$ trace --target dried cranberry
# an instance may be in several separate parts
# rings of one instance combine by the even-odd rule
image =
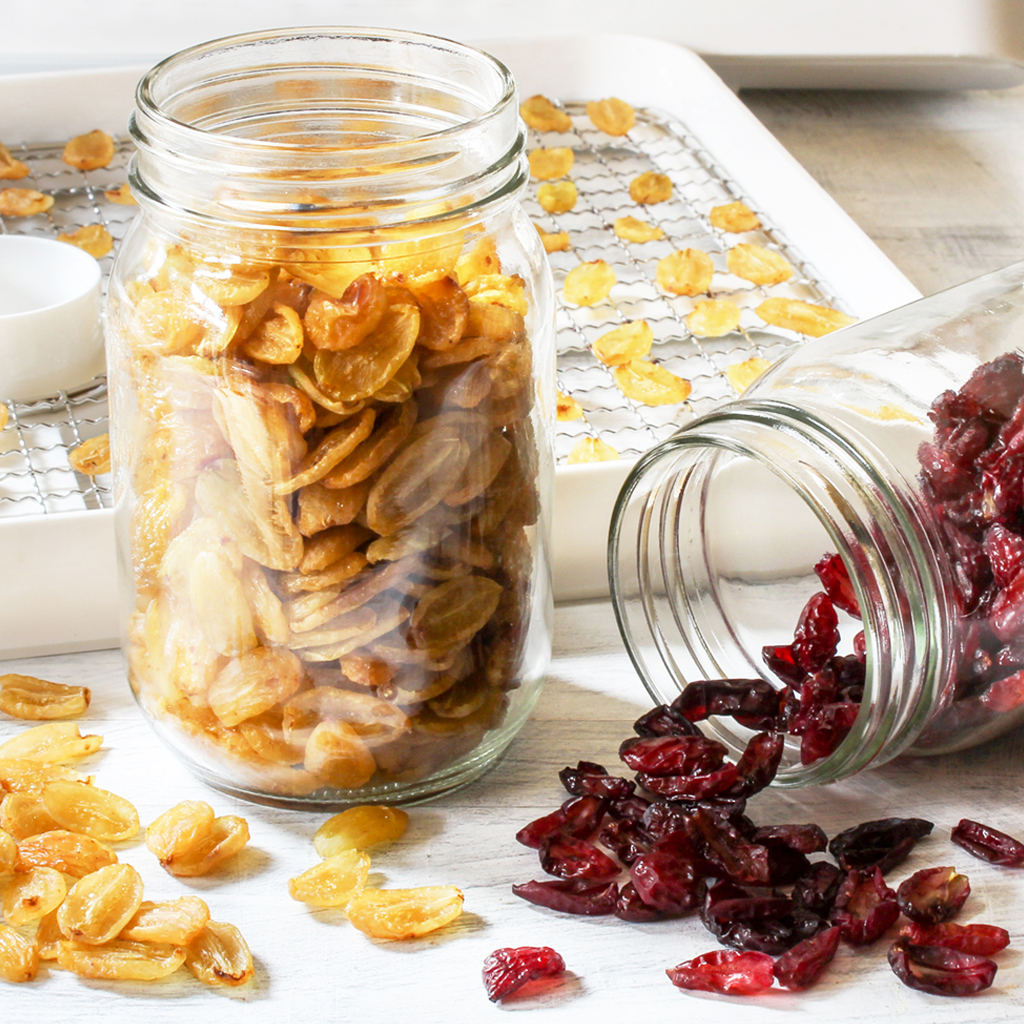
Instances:
[[[1005,420],[1011,416],[1024,394],[1024,360],[1016,353],[1006,353],[976,368],[961,390],[961,395],[976,402],[981,411]]]
[[[934,824],[924,819],[896,817],[865,822],[838,834],[830,841],[828,849],[843,869],[875,867],[907,840],[913,843],[930,834]]]
[[[568,793],[578,796],[585,795],[610,798],[614,800],[627,798],[632,795],[636,784],[623,778],[609,775],[604,767],[592,762],[580,761],[576,768],[566,767],[559,772],[559,778]]]
[[[881,871],[877,867],[872,870],[851,870],[841,885],[836,897],[831,916],[832,923],[841,927],[843,939],[854,945],[865,945],[876,941],[897,919],[900,912],[895,892],[886,885]]]
[[[863,663],[866,658],[866,636],[863,630],[855,635],[853,642],[855,656]]]
[[[556,951],[549,947],[498,948],[485,959],[482,974],[488,997],[493,1002],[503,999],[531,981],[565,972],[564,960]]]
[[[771,684],[761,679],[725,679],[696,681],[687,685],[671,706],[692,722],[702,721],[711,716],[727,716],[750,728],[768,728],[776,722],[779,714],[779,694]]]
[[[797,661],[791,644],[778,646],[762,646],[762,659],[768,668],[773,672],[784,682],[799,689],[808,674]]]
[[[842,930],[838,927],[831,927],[799,943],[781,956],[774,965],[774,975],[782,987],[789,989],[803,989],[815,984],[837,952]]]
[[[719,819],[703,808],[698,808],[685,820],[688,834],[703,857],[726,877],[741,884],[757,885],[768,884],[770,877],[769,853],[766,847],[748,842],[737,829],[726,821]]]
[[[976,419],[982,415],[981,407],[975,399],[964,394],[948,390],[938,396],[933,402],[928,416],[939,428],[940,432],[948,433],[952,429],[965,422]]]
[[[621,887],[615,909],[615,916],[630,923],[645,923],[663,919],[667,914],[643,902],[632,881]]]
[[[961,996],[973,994],[992,986],[998,965],[985,958],[944,948],[913,945],[902,937],[894,942],[888,953],[888,960],[891,968],[904,984],[911,988],[937,995]]]
[[[685,829],[687,819],[693,811],[692,806],[667,800],[658,800],[651,803],[643,817],[642,824],[646,832],[657,840],[678,831]]]
[[[610,915],[614,912],[618,893],[618,886],[613,882],[596,884],[585,879],[576,878],[550,881],[532,881],[511,887],[513,894],[533,904],[564,913],[588,916]]]
[[[822,917],[828,917],[831,913],[839,887],[845,876],[838,868],[826,861],[819,861],[811,866],[794,884],[791,897],[797,906],[810,911]]]
[[[590,843],[565,836],[558,836],[544,841],[539,851],[542,869],[549,874],[564,878],[574,879],[578,878],[593,881],[606,881],[616,877],[621,869],[617,863]]]
[[[768,865],[769,885],[788,885],[797,881],[810,867],[810,863],[806,855],[794,849],[783,842],[776,840],[767,840],[759,844],[764,845],[768,852]]]
[[[547,815],[532,821],[518,832],[515,837],[518,842],[533,849],[539,849],[544,841],[553,837],[561,832],[567,824],[567,818],[564,810],[559,809]]]
[[[599,841],[617,857],[627,868],[641,855],[649,851],[652,844],[652,839],[637,822],[625,819],[609,823],[599,834]]]
[[[729,749],[720,742],[701,736],[656,736],[625,739],[619,750],[619,756],[630,769],[652,775],[683,775],[704,774],[722,767]]]
[[[700,907],[700,917],[705,926],[716,936],[720,936],[730,926],[740,921],[750,921],[786,917],[796,908],[792,900],[771,890],[743,887],[728,880],[720,880],[708,886]]]
[[[772,987],[774,963],[772,957],[762,953],[730,950],[714,950],[670,968],[666,972],[673,984],[685,990],[714,992],[735,995],[756,995],[768,990]]]
[[[635,721],[633,728],[638,736],[666,736],[701,735],[695,725],[688,719],[670,706],[662,704],[652,709]]]
[[[782,734],[761,732],[751,738],[736,765],[737,772],[740,778],[740,787],[744,796],[750,796],[760,791],[770,784],[777,772],[784,751],[785,739]]]
[[[852,729],[859,713],[860,705],[849,701],[822,705],[810,712],[803,730],[800,755],[802,764],[810,764],[830,755],[836,750]]]
[[[831,600],[825,593],[818,593],[811,597],[801,612],[795,632],[792,646],[797,662],[809,673],[817,672],[835,655],[840,639],[837,616]]]
[[[666,914],[684,914],[696,909],[700,902],[701,865],[689,860],[682,859],[667,851],[661,850],[645,854],[636,859],[630,869],[631,880],[642,901],[647,905]]]
[[[957,873],[953,867],[938,867],[920,870],[901,883],[897,891],[897,900],[903,913],[914,922],[926,925],[933,925],[949,920],[960,910],[970,893],[970,885],[967,876]]]
[[[754,921],[738,921],[724,929],[720,937],[722,943],[737,949],[756,951],[778,956],[821,930],[828,923],[817,917],[803,912],[796,912],[781,918],[766,918]]]
[[[641,773],[637,773],[637,781],[642,788],[657,795],[687,801],[698,801],[731,790],[739,780],[737,765],[727,764],[721,768],[706,774],[658,776]]]
[[[825,554],[813,568],[833,605],[854,617],[860,618],[859,604],[845,564],[838,554]]]
[[[975,924],[961,925],[951,922],[928,926],[911,922],[902,927],[899,934],[915,945],[940,947],[981,956],[989,956],[1007,947],[1010,941],[1009,933],[1004,929],[993,925]]]
[[[763,843],[769,841],[780,841],[792,849],[805,854],[825,851],[828,842],[827,837],[823,830],[816,824],[784,824],[758,828],[751,838],[754,843]]]
[[[1002,866],[1019,867],[1024,866],[1024,844],[1005,833],[969,819],[962,819],[952,830],[951,841],[976,857]]]
[[[609,801],[603,798],[592,796],[582,796],[566,801],[561,808],[566,817],[565,831],[575,839],[588,839],[599,827],[604,817]]]
[[[948,501],[958,499],[967,493],[974,485],[972,474],[955,463],[941,449],[930,443],[922,443],[917,453],[923,476],[939,501]]]
[[[641,822],[651,802],[642,797],[634,795],[624,799],[611,801],[608,806],[608,814],[615,819],[624,819],[637,822]]]

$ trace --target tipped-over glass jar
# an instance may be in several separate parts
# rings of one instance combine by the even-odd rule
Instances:
[[[1024,264],[1018,264],[808,344],[772,368],[742,399],[694,422],[640,460],[624,487],[613,519],[609,565],[620,629],[648,689],[659,702],[670,702],[685,684],[702,679],[743,679],[705,725],[714,736],[741,750],[753,729],[776,728],[788,734],[777,782],[792,785],[833,781],[902,753],[935,754],[973,746],[1024,720],[1024,358]],[[767,697],[762,680],[772,683],[779,698]]]
[[[155,67],[140,83],[131,130],[137,149],[129,177],[142,212],[119,254],[107,303],[113,444],[130,684],[157,731],[208,783],[250,798],[308,806],[424,798],[469,782],[493,763],[530,713],[549,659],[551,610],[546,519],[552,472],[549,432],[554,406],[552,289],[539,238],[518,205],[526,174],[514,83],[505,66],[479,51],[448,41],[393,31],[320,29],[266,32],[223,40],[182,52]]]

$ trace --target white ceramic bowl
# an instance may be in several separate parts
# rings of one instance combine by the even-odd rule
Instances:
[[[105,372],[105,365],[101,319],[101,271],[95,258],[70,244],[31,236],[0,235],[0,400],[22,401],[46,396],[78,386]]]

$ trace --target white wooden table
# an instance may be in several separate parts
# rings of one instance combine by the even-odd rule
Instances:
[[[963,815],[1024,835],[1024,735],[1019,733],[972,752],[940,759],[903,760],[826,789],[763,793],[750,803],[757,822],[816,821],[831,834],[860,821],[899,813],[935,820],[936,829],[892,880],[928,865],[951,864],[970,875],[973,891],[960,919],[1002,925],[1013,937],[992,990],[972,999],[944,999],[909,991],[888,971],[884,941],[866,950],[843,948],[821,985],[802,995],[777,992],[752,1000],[684,994],[670,986],[663,969],[718,945],[695,919],[632,926],[610,918],[572,918],[533,907],[511,896],[511,883],[542,877],[535,853],[514,843],[515,830],[565,799],[555,772],[582,757],[615,766],[617,745],[649,703],[623,649],[607,602],[559,608],[551,676],[536,712],[498,766],[486,778],[445,799],[412,810],[411,828],[401,842],[375,856],[373,882],[391,887],[455,883],[466,893],[466,913],[454,925],[432,937],[408,944],[370,942],[334,911],[311,912],[287,896],[286,879],[316,862],[310,839],[325,815],[248,806],[210,791],[187,774],[156,740],[131,701],[118,653],[106,652],[1,663],[0,671],[20,671],[91,686],[95,697],[82,726],[106,736],[106,750],[92,760],[98,784],[131,798],[145,823],[181,798],[206,799],[221,813],[242,813],[251,824],[251,845],[228,869],[192,883],[167,876],[141,844],[122,846],[119,855],[142,871],[151,900],[196,892],[209,902],[214,918],[238,924],[257,958],[258,980],[239,991],[206,989],[183,973],[151,986],[81,981],[58,970],[43,970],[31,985],[0,987],[0,1020],[167,1024],[195,1021],[325,1024],[332,1022],[477,1022],[528,1009],[536,1021],[763,1021],[783,1018],[840,1024],[903,1020],[910,1024],[1021,1020],[1024,976],[1024,873],[985,865],[948,843],[949,828]],[[1024,91],[1001,94],[905,95],[757,93],[747,98],[752,107],[921,288],[930,292],[1024,255]],[[540,997],[492,1007],[480,984],[480,963],[496,947],[546,944],[560,950],[571,972],[563,984]],[[4,718],[0,740],[24,727]]]

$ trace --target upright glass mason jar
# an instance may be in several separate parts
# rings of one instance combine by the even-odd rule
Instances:
[[[724,678],[768,681],[780,692],[778,727],[788,732],[779,785],[831,782],[904,753],[937,754],[970,746],[1000,733],[1024,720],[1024,358],[1024,264],[1018,264],[807,344],[777,364],[740,399],[692,423],[641,459],[622,490],[610,534],[609,568],[619,624],[634,661],[654,699],[668,703],[688,681]],[[707,723],[712,734],[739,750],[753,733],[735,718],[718,714]]]
[[[305,29],[238,36],[186,50],[155,67],[141,82],[130,130],[138,148],[129,175],[142,212],[120,251],[110,288],[108,318],[113,447],[127,655],[132,689],[160,735],[211,785],[251,798],[307,806],[426,798],[470,781],[495,762],[535,703],[550,653],[551,603],[547,547],[554,385],[552,285],[538,236],[518,205],[527,172],[514,83],[506,67],[478,50],[440,39],[393,31]]]

